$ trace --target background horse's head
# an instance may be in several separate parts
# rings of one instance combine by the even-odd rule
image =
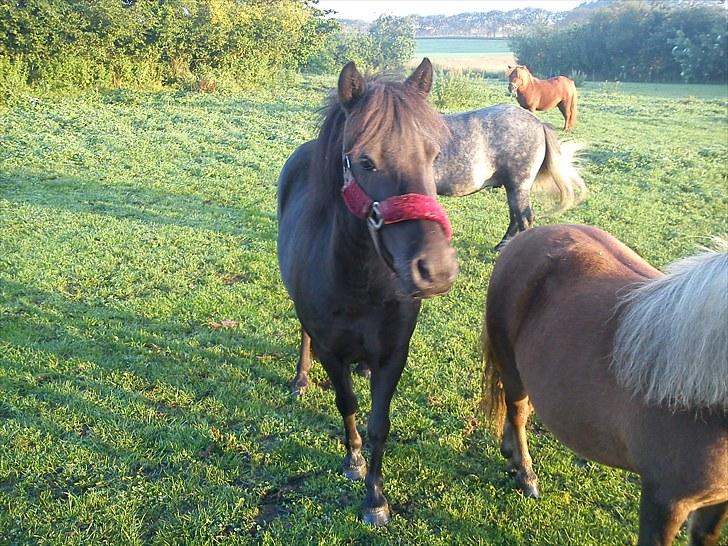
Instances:
[[[512,95],[516,93],[520,87],[527,85],[530,82],[531,74],[526,65],[517,65],[513,67],[509,65],[508,68],[510,71],[507,77],[509,82],[508,89],[510,94]]]
[[[338,83],[338,102],[345,115],[342,130],[340,152],[347,166],[347,176],[353,179],[373,201],[383,202],[389,198],[414,193],[414,201],[426,204],[444,217],[444,223],[420,218],[383,225],[378,229],[370,229],[370,233],[379,254],[400,279],[407,295],[426,297],[446,292],[454,281],[458,270],[454,251],[449,242],[449,224],[444,213],[435,200],[436,192],[433,164],[440,150],[440,144],[449,134],[442,117],[431,108],[426,99],[432,84],[432,64],[426,58],[404,83],[364,79],[352,61],[341,70]]]

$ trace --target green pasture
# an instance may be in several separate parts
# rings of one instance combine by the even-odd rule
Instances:
[[[426,301],[412,341],[410,358],[392,407],[392,430],[384,461],[385,488],[395,516],[387,529],[369,529],[357,519],[365,487],[340,475],[342,425],[322,367],[312,368],[313,389],[299,401],[288,396],[297,353],[298,331],[293,307],[280,283],[275,253],[277,175],[290,152],[315,134],[319,106],[335,82],[334,77],[292,80],[275,91],[221,95],[170,91],[154,93],[124,91],[32,98],[0,113],[0,544],[327,544],[622,546],[636,540],[639,484],[636,476],[584,461],[556,442],[536,420],[530,442],[544,498],[530,501],[515,491],[493,437],[476,411],[481,367],[477,347],[485,291],[496,255],[492,249],[508,223],[503,190],[442,200],[452,219],[461,272],[450,295]],[[571,137],[583,143],[582,172],[591,192],[585,204],[556,218],[539,217],[538,222],[586,222],[609,230],[658,267],[691,253],[712,235],[728,232],[726,98],[646,96],[588,86],[582,93],[579,125]],[[474,79],[459,98],[458,109],[506,101],[504,83]],[[366,382],[357,376],[362,432],[369,405]],[[540,116],[560,128],[556,110]]]
[[[470,38],[433,38],[419,37],[416,41],[416,46],[415,57],[460,56],[493,55],[511,54],[508,40],[504,39]]]

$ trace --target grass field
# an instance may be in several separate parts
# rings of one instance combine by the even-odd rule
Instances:
[[[176,92],[146,93],[121,91],[37,99],[0,112],[0,399],[0,544],[233,544],[620,545],[634,543],[637,528],[638,480],[632,475],[581,460],[537,426],[530,439],[543,497],[536,503],[515,492],[493,438],[476,412],[480,371],[477,346],[485,290],[496,256],[492,249],[507,225],[506,199],[501,189],[443,202],[452,219],[461,271],[451,294],[424,303],[406,369],[392,407],[392,430],[384,462],[385,488],[395,515],[386,529],[369,529],[357,520],[364,487],[340,476],[342,426],[325,375],[318,364],[312,371],[313,389],[298,402],[287,394],[296,359],[298,329],[293,309],[280,283],[275,256],[275,181],[283,162],[296,146],[314,135],[318,108],[335,79],[307,79],[274,91],[229,96]],[[591,223],[609,230],[658,267],[694,251],[710,235],[728,232],[726,100],[609,93],[592,86],[583,91],[576,139],[586,144],[581,171],[592,193],[583,205],[557,218],[539,218],[539,223],[562,221]],[[505,99],[502,82],[474,81],[457,107],[481,107]],[[365,381],[355,378],[364,420],[370,403]],[[540,116],[560,127],[557,111]]]
[[[515,59],[511,51],[507,40],[476,38],[417,38],[417,45],[412,65],[419,63],[423,57],[429,57],[435,66],[439,68],[466,70],[477,70],[485,72],[499,73],[504,72],[507,66],[515,64]]]

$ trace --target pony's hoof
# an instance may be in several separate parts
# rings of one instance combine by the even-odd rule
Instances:
[[[388,504],[383,505],[385,506],[363,509],[362,520],[365,524],[377,527],[386,526],[390,520],[390,512]]]
[[[539,499],[540,497],[539,491],[537,486],[534,482],[534,484],[519,484],[519,488],[523,494],[525,498]]]
[[[494,251],[498,252],[502,251],[510,239],[503,239],[494,247]]]
[[[371,376],[371,372],[369,368],[366,364],[362,363],[358,363],[354,370],[356,374],[368,380]]]
[[[291,395],[295,398],[301,397],[309,387],[308,380],[303,380],[294,380],[291,385],[290,389]]]
[[[347,456],[344,460],[343,465],[343,472],[344,476],[353,481],[364,479],[366,476],[368,471],[366,462],[360,454],[358,457],[351,458]]]

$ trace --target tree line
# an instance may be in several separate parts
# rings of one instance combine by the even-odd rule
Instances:
[[[227,80],[242,86],[263,84],[285,69],[329,71],[339,67],[348,59],[354,59],[365,68],[393,68],[409,61],[414,52],[414,33],[411,21],[383,16],[364,33],[343,33],[338,22],[318,8],[315,0],[58,0],[7,0],[0,3],[0,93],[7,94],[12,86],[76,87],[115,86],[214,85],[214,81]]]
[[[643,2],[620,2],[607,9],[594,10],[586,19],[569,26],[538,24],[510,39],[511,47],[520,63],[528,65],[531,70],[543,77],[580,71],[590,80],[612,80],[658,82],[670,82],[725,83],[727,79],[728,47],[726,11],[722,6],[678,4],[655,4]]]

